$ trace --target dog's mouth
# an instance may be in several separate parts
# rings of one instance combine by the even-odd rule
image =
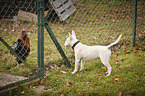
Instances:
[[[65,45],[65,47],[71,47],[69,45]]]

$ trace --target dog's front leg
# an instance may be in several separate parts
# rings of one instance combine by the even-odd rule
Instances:
[[[81,72],[84,68],[84,65],[85,61],[83,60],[81,60],[81,66],[80,70]]]
[[[80,60],[75,60],[75,70],[71,73],[73,74],[77,72],[78,71],[79,61]]]

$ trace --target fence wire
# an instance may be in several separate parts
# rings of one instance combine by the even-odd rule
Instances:
[[[72,0],[76,9],[76,11],[69,18],[64,21],[61,22],[58,15],[57,15],[55,11],[50,8],[52,7],[46,8],[45,13],[46,17],[49,22],[49,24],[57,38],[59,42],[62,46],[66,53],[68,57],[72,55],[72,57],[68,59],[73,63],[74,63],[74,56],[72,52],[73,51],[71,48],[67,49],[64,46],[65,39],[67,38],[69,32],[70,32],[70,34],[73,29],[76,33],[77,37],[83,44],[90,45],[107,45],[113,42],[117,39],[120,34],[123,34],[122,38],[118,45],[114,46],[111,50],[114,52],[117,50],[119,50],[120,46],[124,45],[125,46],[132,45],[133,25],[134,2],[133,0],[132,0]],[[138,0],[138,6],[137,4],[138,10],[137,19],[136,42],[139,44],[144,45],[144,20],[145,20],[143,15],[145,14],[144,9],[143,11],[144,5],[144,1],[142,0]],[[45,3],[48,7],[52,5],[49,3]],[[48,50],[44,50],[47,52],[48,54]],[[45,57],[46,61],[48,60]]]
[[[144,17],[145,13],[145,9],[144,11],[145,7],[145,1],[143,0],[139,1],[137,3],[137,23],[136,27],[137,25],[136,32],[136,42],[137,44],[140,43],[144,45],[145,45],[145,15]]]
[[[48,21],[48,23],[55,35],[58,41],[63,49],[67,55],[72,64],[74,63],[74,59],[72,49],[68,49],[64,47],[64,42],[68,35],[68,33],[74,30],[78,39],[84,44],[91,45],[107,45],[113,42],[117,39],[120,34],[123,34],[123,36],[117,47],[114,47],[113,51],[117,50],[122,45],[128,46],[132,44],[133,20],[134,0],[71,0],[75,6],[76,10],[66,19],[64,21],[60,20],[60,17],[54,8],[51,2],[58,1],[56,0],[45,0],[45,17]],[[1,0],[0,3],[0,36],[11,46],[20,38],[23,28],[25,28],[25,31],[28,36],[30,44],[30,52],[28,57],[26,61],[33,69],[37,71],[38,66],[37,61],[37,44],[38,38],[37,34],[38,28],[36,13],[37,13],[36,0],[4,0],[6,1]],[[1,84],[7,84],[6,79],[2,79],[2,76],[8,76],[7,80],[11,83],[18,82],[18,81],[13,79],[14,75],[14,78],[19,80],[19,75],[25,79],[32,75],[32,71],[29,67],[22,63],[16,66],[17,61],[15,56],[12,55],[2,42],[0,42],[0,78],[1,82],[0,83],[1,87],[5,86]],[[58,51],[45,29],[44,34],[44,58],[45,70],[48,72],[49,68],[58,67],[63,65],[63,61]],[[144,14],[145,16],[144,0],[138,0],[137,11],[137,31],[136,38],[137,42],[144,45],[145,33],[145,19]],[[69,2],[70,0],[64,0]]]
[[[37,22],[31,19],[32,18],[29,13],[34,14],[36,14],[36,0],[30,0],[32,1],[26,0],[1,0],[0,3],[0,36],[8,45],[12,47],[12,48],[22,59],[26,61],[29,65],[29,66],[25,64],[23,63],[11,52],[8,49],[1,41],[0,44],[0,77],[0,90],[3,90],[3,86],[4,87],[8,85],[14,84],[14,86],[20,84],[17,82],[30,79],[32,76],[37,75],[33,73],[33,72],[34,69],[36,72],[38,67],[37,62]],[[26,16],[29,18],[24,18],[24,16]],[[29,12],[28,14],[24,13],[26,12]],[[28,67],[31,66],[31,67],[32,68]],[[33,70],[32,69],[30,69],[33,68]]]

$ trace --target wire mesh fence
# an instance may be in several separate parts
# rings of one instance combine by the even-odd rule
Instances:
[[[55,35],[57,40],[66,54],[69,59],[70,63],[73,64],[74,60],[73,50],[71,48],[67,50],[64,46],[65,39],[67,38],[69,32],[74,30],[78,39],[84,44],[91,45],[107,45],[111,43],[117,39],[120,34],[124,34],[119,44],[111,50],[115,51],[119,49],[122,44],[126,46],[132,44],[133,20],[134,1],[130,0],[44,0],[45,11],[44,13],[46,20],[47,18],[48,23]],[[10,1],[6,0],[4,1],[0,1],[0,8],[1,6],[0,15],[0,35],[11,47],[14,46],[15,42],[19,42],[19,38],[23,43],[25,45],[29,43],[22,40],[21,37],[22,31],[24,31],[23,28],[25,28],[25,32],[29,38],[30,48],[30,52],[26,59],[27,65],[22,63],[17,65],[17,58],[11,54],[7,47],[0,41],[0,77],[1,81],[0,83],[1,87],[5,86],[8,83],[4,81],[12,83],[20,81],[28,78],[34,75],[33,70],[37,72],[38,68],[37,60],[38,54],[37,50],[38,40],[38,29],[37,14],[38,10],[36,6],[37,2],[36,0],[14,0]],[[59,67],[63,66],[64,64],[63,60],[56,47],[46,30],[44,30],[44,70],[49,71],[50,68]],[[137,21],[136,40],[144,46],[145,33],[144,28],[145,16],[144,18],[145,13],[144,6],[144,0],[138,0],[137,13],[138,13],[137,17]],[[8,79],[3,79],[4,75],[8,77]],[[24,79],[18,79],[22,77]],[[29,67],[31,65],[32,69]],[[14,80],[14,78],[18,80]]]
[[[68,59],[72,62],[70,63],[74,62],[73,56],[72,49],[67,49],[63,46],[64,42],[67,37],[69,32],[73,30],[76,32],[77,37],[83,44],[92,45],[107,45],[111,43],[117,39],[120,34],[123,34],[122,40],[120,42],[117,46],[112,47],[112,51],[114,51],[118,50],[121,45],[132,45],[133,25],[134,4],[134,1],[130,0],[101,0],[103,1],[97,0],[72,0],[76,10],[71,16],[64,21],[61,21],[59,18],[60,14],[56,14],[58,13],[54,11],[60,8],[53,10],[50,8],[46,10],[45,11],[45,16],[49,22],[49,24],[51,28],[56,36],[60,44],[61,44],[67,55],[73,57]],[[138,12],[137,24],[136,37],[137,42],[144,44],[144,40],[140,37],[144,38],[144,15],[143,17],[144,12],[143,8],[144,3],[143,0],[138,0],[138,4],[137,6],[138,8],[137,13]],[[51,6],[51,3],[46,3],[47,6]],[[46,53],[48,53],[46,49]],[[138,11],[139,10],[141,10],[143,11]],[[51,1],[56,1],[54,0],[53,0]]]
[[[21,84],[17,82],[24,81],[25,81],[36,75],[36,74],[33,73],[33,70],[37,71],[38,66],[37,63],[37,36],[37,22],[33,20],[32,21],[32,17],[36,17],[35,18],[37,21],[36,14],[36,1],[32,0],[31,1],[25,0],[10,0],[12,1],[6,0],[1,0],[0,3],[1,10],[0,11],[0,35],[3,40],[10,46],[23,60],[27,62],[27,64],[24,63],[19,59],[1,42],[0,43],[0,53],[1,51],[0,60],[0,89],[3,90],[5,86],[13,84],[15,86],[19,84]],[[23,12],[28,12],[30,13],[25,13]],[[27,18],[23,18],[26,16],[27,16]],[[31,16],[32,15],[33,15],[35,16]]]
[[[136,32],[136,43],[140,43],[144,45],[145,43],[145,18],[144,13],[145,15],[145,9],[144,11],[145,5],[144,7],[145,3],[143,0],[140,1],[138,1],[137,4],[137,23],[136,27],[137,25]]]

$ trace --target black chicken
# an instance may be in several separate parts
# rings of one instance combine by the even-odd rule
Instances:
[[[11,46],[14,51],[25,61],[26,61],[26,59],[28,56],[30,52],[30,46],[29,39],[26,33],[25,34],[25,29],[23,28],[20,38],[16,41],[18,42],[14,42],[12,46]],[[17,62],[20,63],[22,63],[22,61],[17,58]]]

